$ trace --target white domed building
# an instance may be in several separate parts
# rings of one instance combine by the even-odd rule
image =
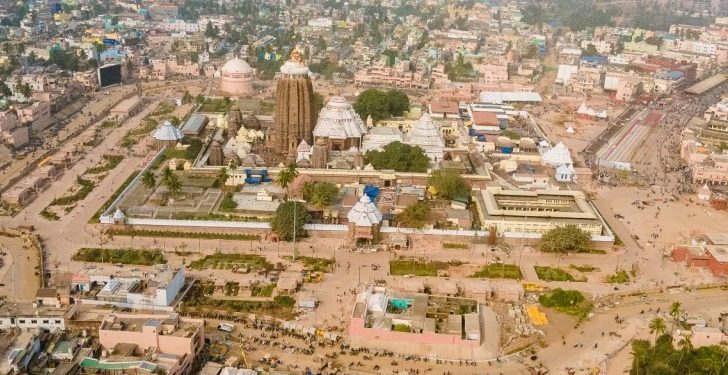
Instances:
[[[430,159],[434,162],[437,163],[443,159],[445,144],[445,142],[437,126],[428,113],[424,113],[419,120],[415,121],[406,137],[406,143],[412,146],[418,146],[422,148]]]
[[[179,140],[181,140],[184,136],[180,130],[173,126],[170,121],[165,121],[160,127],[155,130],[154,136],[155,142],[158,148],[167,147],[175,147]]]
[[[254,71],[247,62],[239,58],[235,57],[223,65],[220,73],[221,77],[220,89],[223,93],[237,96],[251,94],[253,90],[252,83],[254,76]]]
[[[314,139],[323,138],[326,142],[328,149],[334,151],[344,151],[353,148],[361,148],[363,137],[367,132],[367,128],[361,118],[354,110],[351,104],[344,98],[340,96],[334,96],[320,112],[313,133]]]

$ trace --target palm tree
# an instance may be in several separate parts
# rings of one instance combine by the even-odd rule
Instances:
[[[229,177],[227,173],[227,169],[226,167],[222,167],[219,172],[217,176],[217,181],[221,188],[224,186]]]
[[[307,200],[311,199],[314,193],[315,189],[315,184],[312,182],[308,181],[303,184],[301,188],[301,192],[303,199]]]
[[[313,194],[310,199],[310,203],[315,207],[321,210],[329,204],[328,199],[326,199],[326,197],[321,194]]]
[[[671,305],[669,313],[672,318],[672,321],[671,334],[674,334],[674,328],[676,324],[677,319],[679,318],[682,312],[681,306],[680,302],[674,301]]]
[[[147,170],[142,176],[142,177],[141,181],[144,186],[149,189],[153,189],[156,185],[156,178],[154,174],[151,171]]]
[[[283,188],[287,190],[290,185],[294,180],[298,174],[295,163],[291,163],[288,167],[280,171],[277,177],[277,181],[279,185]],[[289,191],[287,195],[291,195]]]
[[[678,363],[678,367],[679,367],[685,353],[688,352],[688,353],[692,352],[693,348],[693,347],[690,336],[685,336],[685,337],[681,339],[678,343],[678,348],[679,348],[681,352],[680,357]]]
[[[660,317],[656,317],[649,323],[649,332],[655,335],[655,344],[653,347],[653,353],[657,343],[657,338],[666,332],[666,326],[664,320]]]
[[[169,167],[165,167],[163,171],[162,177],[162,181],[165,183],[169,183],[167,182],[174,176],[174,171],[172,171]]]
[[[178,193],[181,189],[181,183],[178,178],[177,175],[172,174],[172,176],[167,180],[165,182],[167,188],[170,192],[176,198]]]

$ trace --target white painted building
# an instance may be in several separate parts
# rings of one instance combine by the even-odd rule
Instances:
[[[308,26],[312,27],[316,29],[331,29],[333,26],[333,20],[329,17],[321,17],[319,18],[311,19],[307,21]]]
[[[182,32],[189,33],[195,33],[199,31],[200,27],[198,23],[187,22],[183,20],[177,19],[171,20],[166,20],[160,24],[160,28],[163,30],[178,33]]]

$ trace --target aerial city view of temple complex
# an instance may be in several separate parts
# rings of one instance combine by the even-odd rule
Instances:
[[[728,303],[725,293],[728,264],[728,26],[728,7],[695,1],[643,4],[657,14],[634,21],[644,10],[632,3],[468,1],[377,2],[367,1],[81,1],[0,3],[0,281],[0,373],[67,375],[92,374],[242,375],[283,374],[662,374],[654,369],[674,369],[674,373],[722,373],[714,358],[728,358]]]

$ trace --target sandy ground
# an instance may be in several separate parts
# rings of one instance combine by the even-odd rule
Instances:
[[[11,299],[24,300],[28,300],[33,299],[39,286],[39,277],[35,275],[36,269],[38,265],[36,254],[24,247],[23,238],[0,237],[0,251],[7,253],[2,257],[5,262],[4,266],[0,271],[0,276],[3,286],[0,286],[0,295],[7,296]]]

